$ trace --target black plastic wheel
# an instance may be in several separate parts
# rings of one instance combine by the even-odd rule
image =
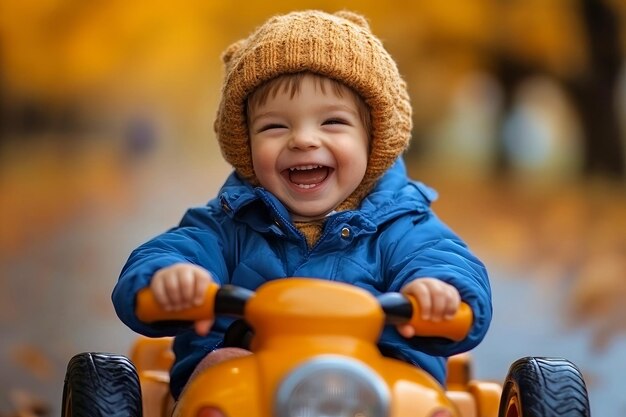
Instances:
[[[135,367],[129,359],[121,355],[102,353],[81,353],[74,356],[68,364],[63,392],[62,417],[142,417],[141,393],[138,376]]]
[[[590,409],[587,391],[583,377],[577,367],[567,359],[557,358],[525,357],[514,362],[510,368],[504,384],[498,417],[590,417]]]

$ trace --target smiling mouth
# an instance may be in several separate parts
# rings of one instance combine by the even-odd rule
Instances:
[[[297,187],[303,189],[310,189],[322,183],[329,175],[331,171],[330,167],[319,165],[303,165],[290,168],[287,171],[287,175],[290,182]]]

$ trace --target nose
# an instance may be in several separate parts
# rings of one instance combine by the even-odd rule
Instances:
[[[310,129],[298,129],[293,131],[291,136],[289,140],[289,148],[295,150],[306,150],[315,149],[320,146],[320,139],[315,132]]]

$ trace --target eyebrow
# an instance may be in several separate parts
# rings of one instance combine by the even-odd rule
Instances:
[[[268,111],[257,115],[256,114],[254,118],[250,118],[250,124],[254,124],[258,119],[261,119],[267,117],[271,117],[275,115],[279,115],[279,112],[273,111]]]
[[[347,105],[343,104],[334,104],[336,105],[331,105],[327,107],[325,107],[325,110],[333,111],[337,110],[344,111],[351,113],[358,116],[359,114],[358,108],[353,108]]]

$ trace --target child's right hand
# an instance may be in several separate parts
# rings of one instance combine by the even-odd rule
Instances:
[[[209,284],[214,281],[208,271],[194,264],[183,263],[180,263],[158,270],[154,275],[151,281],[150,286],[156,300],[165,311],[177,311],[202,304],[204,296]],[[195,332],[203,336],[208,334],[214,320],[202,320],[194,323]]]

